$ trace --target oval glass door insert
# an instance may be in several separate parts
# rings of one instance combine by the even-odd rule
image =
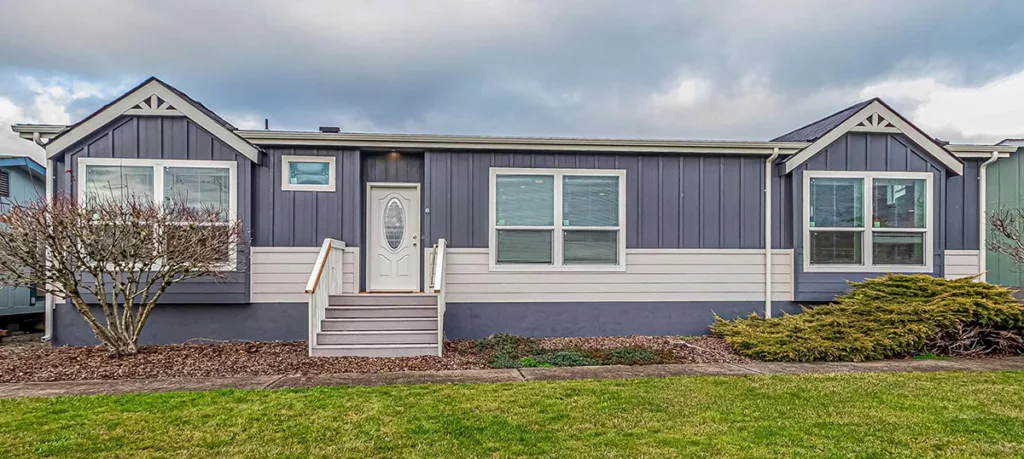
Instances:
[[[387,246],[393,251],[399,249],[405,236],[406,224],[406,218],[404,206],[398,198],[392,197],[386,204],[382,215],[384,236]]]

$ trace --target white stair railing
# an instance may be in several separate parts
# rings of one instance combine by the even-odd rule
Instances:
[[[312,355],[316,342],[317,335],[321,332],[322,321],[325,317],[330,300],[330,295],[342,294],[343,278],[342,274],[344,250],[346,246],[344,242],[332,239],[325,239],[322,245],[306,286],[305,293],[309,295],[309,327],[308,346],[310,355]]]
[[[446,283],[445,254],[447,246],[445,239],[439,239],[433,248],[433,256],[431,274],[430,290],[437,295],[437,329],[438,337],[437,341],[438,345],[437,355],[442,357],[443,353],[444,329],[444,316],[446,307],[445,288]]]

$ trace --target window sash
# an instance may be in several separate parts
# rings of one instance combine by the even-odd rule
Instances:
[[[228,169],[229,190],[228,197],[228,221],[212,223],[209,225],[226,226],[234,224],[237,220],[238,180],[237,175],[237,164],[233,161],[177,160],[142,159],[124,158],[79,158],[77,168],[77,195],[82,203],[87,203],[87,195],[86,182],[88,178],[88,166],[143,167],[151,167],[153,171],[153,192],[151,196],[156,204],[166,203],[165,174],[165,168],[203,168]],[[231,247],[229,251],[230,261],[224,265],[223,270],[228,271],[235,270],[237,266],[237,247]]]
[[[933,272],[934,234],[934,200],[932,182],[932,174],[927,172],[850,172],[828,171],[809,171],[804,173],[804,200],[803,211],[804,251],[803,262],[805,271],[831,272]],[[859,227],[848,228],[826,227],[809,227],[810,193],[810,178],[842,178],[859,179],[863,181],[863,224]],[[925,192],[925,226],[921,228],[896,228],[874,227],[874,183],[875,179],[919,180],[924,182]],[[861,264],[811,264],[810,259],[810,250],[811,232],[829,232],[846,231],[863,232]],[[873,237],[874,233],[910,233],[923,234],[924,246],[924,265],[894,265],[876,264],[873,259],[874,244]]]
[[[624,170],[575,169],[508,168],[490,168],[489,239],[490,266],[492,270],[528,271],[537,270],[606,271],[621,271],[625,269],[625,205],[626,175]],[[498,225],[496,218],[497,191],[496,178],[502,175],[533,175],[554,177],[554,224],[545,226],[528,226]],[[618,226],[592,226],[580,227],[564,225],[563,194],[564,176],[606,176],[618,178]],[[497,263],[496,233],[500,230],[539,230],[552,231],[552,263],[545,265]],[[564,239],[566,231],[603,231],[616,233],[616,264],[565,264]]]

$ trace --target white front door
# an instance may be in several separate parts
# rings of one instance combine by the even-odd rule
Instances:
[[[422,249],[420,242],[420,184],[388,183],[368,183],[366,212],[367,220],[367,291],[404,292],[412,292],[419,291],[420,279],[420,260]]]

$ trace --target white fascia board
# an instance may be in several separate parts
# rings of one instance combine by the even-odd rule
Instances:
[[[45,149],[48,159],[53,157],[83,138],[105,125],[119,116],[127,114],[139,104],[156,96],[167,102],[183,115],[200,126],[225,143],[254,162],[258,162],[258,150],[252,145],[199,110],[190,103],[162,84],[158,81],[153,80],[125,96],[117,102],[104,109],[70,131],[46,144]]]
[[[972,144],[948,144],[945,148],[960,158],[990,158],[993,152],[997,152],[999,158],[1008,158],[1011,153],[1015,153],[1019,147],[1012,145],[994,145]]]
[[[958,175],[963,175],[963,165],[954,154],[944,148],[893,112],[883,104],[876,100],[862,109],[839,125],[792,157],[784,163],[784,173],[788,174],[820,152],[843,135],[852,131],[865,131],[861,129],[854,129],[864,120],[875,114],[879,114],[893,127],[897,129],[952,171]]]
[[[500,137],[398,134],[334,133],[250,130],[246,131],[239,130],[237,134],[257,145],[308,146],[335,146],[372,148],[459,149],[575,151],[600,152],[750,154],[771,155],[777,147],[782,154],[792,154],[807,146],[807,142],[696,141],[621,139],[546,138],[532,137]]]

